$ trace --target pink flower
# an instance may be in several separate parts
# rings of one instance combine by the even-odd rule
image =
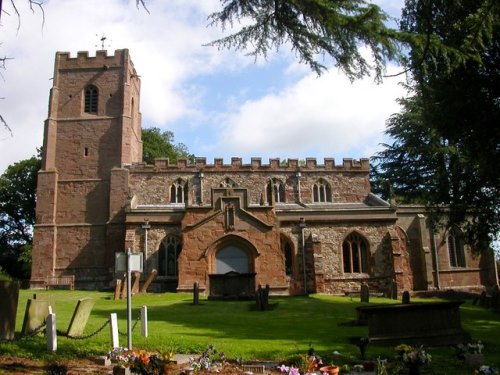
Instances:
[[[278,366],[278,370],[283,373],[288,373],[289,369],[289,367],[284,365],[283,363],[281,366]]]

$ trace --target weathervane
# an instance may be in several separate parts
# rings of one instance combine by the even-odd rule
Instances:
[[[105,45],[106,41],[108,40],[110,42],[112,41],[110,40],[103,34],[100,38],[101,45],[101,49],[104,50],[106,46],[107,47],[108,47],[112,46],[109,44]],[[98,34],[96,34],[96,37],[98,37]],[[98,47],[98,45],[95,45],[95,47]]]

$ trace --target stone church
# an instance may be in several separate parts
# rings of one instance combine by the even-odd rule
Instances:
[[[219,158],[211,162],[198,156],[193,163],[182,159],[173,165],[168,159],[157,159],[152,166],[142,162],[140,98],[140,80],[127,50],[122,49],[109,56],[106,51],[97,51],[95,58],[81,51],[74,58],[68,53],[57,53],[47,119],[44,130],[43,164],[38,176],[37,203],[31,288],[43,288],[48,276],[74,275],[77,289],[109,289],[122,274],[115,272],[115,254],[128,250],[143,254],[143,279],[154,270],[158,272],[149,290],[162,291],[191,291],[197,282],[201,292],[211,297],[251,297],[258,286],[268,285],[271,295],[299,295],[307,293],[341,294],[358,290],[364,282],[374,291],[384,292],[396,284],[399,291],[478,288],[495,282],[492,258],[473,256],[459,228],[451,228],[436,234],[430,231],[423,206],[393,206],[370,192],[369,159],[344,159],[339,163],[329,157],[321,161],[308,157],[303,164],[296,159],[262,161],[254,157],[247,165],[237,156],[226,162]]]

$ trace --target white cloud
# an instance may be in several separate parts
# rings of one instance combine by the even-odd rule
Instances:
[[[341,73],[332,70],[319,77],[311,73],[279,93],[248,101],[235,111],[227,114],[220,132],[221,136],[214,148],[238,155],[270,157],[279,156],[283,158],[293,157],[304,158],[309,156],[316,157],[327,157],[337,155],[348,157],[369,157],[383,138],[382,134],[385,128],[385,120],[398,109],[395,98],[402,95],[403,91],[396,80],[387,79],[383,84],[377,85],[369,78],[352,83]],[[359,155],[349,155],[354,148]],[[363,155],[359,154],[360,150],[371,153]]]

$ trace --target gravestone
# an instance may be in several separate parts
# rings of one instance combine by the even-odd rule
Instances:
[[[360,295],[360,299],[362,303],[369,303],[370,292],[369,291],[368,285],[364,283],[361,284]]]
[[[408,291],[404,291],[402,295],[402,304],[410,304],[410,293]]]
[[[256,304],[257,310],[264,311],[269,309],[269,294],[270,288],[268,283],[264,289],[260,284],[255,295],[256,299]]]
[[[393,299],[398,299],[398,295],[397,284],[395,280],[392,280],[389,286],[388,294],[387,297]]]
[[[193,286],[193,303],[194,305],[198,305],[199,303],[199,286],[198,282],[195,282]]]
[[[2,301],[0,309],[0,341],[7,340],[13,340],[15,335],[15,329],[17,309],[19,293],[19,283],[14,281],[0,281],[0,301]]]
[[[142,293],[148,292],[147,291],[147,289],[157,275],[157,270],[155,269],[153,269],[151,273],[147,278],[145,282],[140,291]]]
[[[28,299],[25,312],[22,329],[21,331],[23,335],[29,334],[40,328],[45,322],[48,314],[49,303],[47,300],[33,299]]]
[[[82,336],[89,317],[95,302],[93,298],[81,298],[78,302],[69,325],[67,333],[67,336],[71,337],[75,337]]]

